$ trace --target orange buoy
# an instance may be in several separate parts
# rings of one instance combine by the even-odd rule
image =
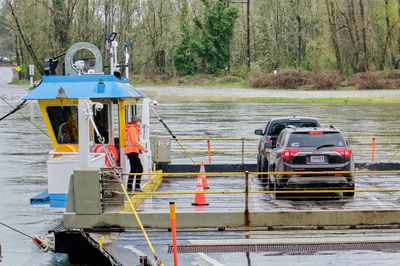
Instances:
[[[118,149],[115,146],[111,144],[107,144],[106,147],[108,151],[112,157],[115,165],[119,157]],[[104,149],[102,145],[103,144],[98,144],[93,148],[93,152],[96,153],[105,153]],[[112,167],[111,163],[107,157],[106,155],[105,160],[105,165],[108,167]]]
[[[55,152],[58,153],[67,153],[78,152],[78,150],[74,145],[68,144],[63,144],[59,146],[55,149]],[[63,154],[58,154],[54,154],[53,158],[57,158],[63,156]]]

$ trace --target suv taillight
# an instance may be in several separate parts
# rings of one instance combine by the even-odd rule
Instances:
[[[282,158],[285,159],[289,159],[291,158],[296,154],[303,151],[304,150],[297,149],[293,149],[291,150],[283,150],[281,153]]]
[[[334,149],[333,151],[337,152],[341,155],[346,158],[350,158],[352,155],[352,153],[350,149]]]

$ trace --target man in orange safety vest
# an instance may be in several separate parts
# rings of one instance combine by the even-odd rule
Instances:
[[[125,152],[130,162],[130,174],[128,178],[127,187],[128,192],[131,192],[133,189],[133,184],[134,176],[136,173],[135,191],[141,191],[140,182],[141,184],[141,173],[143,173],[143,167],[139,157],[139,154],[143,152],[149,152],[146,148],[139,143],[140,138],[141,124],[141,119],[138,117],[132,117],[130,122],[125,126]]]

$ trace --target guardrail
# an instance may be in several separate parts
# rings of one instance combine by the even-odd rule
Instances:
[[[184,158],[184,152],[194,153],[197,161],[205,161],[209,163],[224,162],[228,159],[236,161],[237,163],[254,162],[258,151],[258,146],[259,138],[250,138],[246,137],[238,138],[207,137],[203,138],[178,138],[178,140],[185,143],[185,152],[173,142],[171,150],[173,154],[172,159],[174,160]],[[391,162],[396,159],[400,151],[400,134],[373,134],[375,135],[355,136],[350,136],[346,137],[356,160],[373,163],[382,162]],[[240,157],[236,156],[240,153]],[[399,141],[394,140],[399,139]]]
[[[379,209],[400,209],[400,170],[371,171],[358,170],[353,171],[311,172],[213,172],[201,173],[197,172],[179,173],[163,173],[164,180],[160,191],[142,192],[135,192],[130,194],[136,198],[150,198],[149,202],[144,200],[139,207],[142,212],[168,212],[168,202],[175,201],[177,211],[203,211],[207,212],[233,210],[257,211],[262,210],[312,210],[316,209],[329,210],[343,209],[347,210],[364,209],[372,210]],[[336,175],[353,174],[355,181],[355,189],[350,189],[337,185],[318,186],[297,188],[285,187],[276,190],[272,188],[268,189],[265,179],[259,178],[259,174],[299,175],[298,174],[309,176],[325,174]],[[209,189],[199,189],[198,185],[203,174],[208,180]],[[199,206],[193,206],[200,194],[205,198]],[[355,192],[354,198],[344,195],[350,192]],[[151,173],[144,173],[144,175],[154,175]]]

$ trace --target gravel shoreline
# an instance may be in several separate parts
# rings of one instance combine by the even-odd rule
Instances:
[[[324,90],[318,91],[314,90],[310,91],[299,90],[257,89],[246,88],[210,87],[181,86],[177,87],[173,86],[137,86],[141,91],[150,97],[157,99],[161,99],[165,97],[170,98],[192,98],[195,102],[197,98],[208,98],[212,99],[224,98],[233,100],[243,98],[284,98],[301,99],[324,98],[396,98],[400,97],[400,90],[370,90],[330,91]]]

